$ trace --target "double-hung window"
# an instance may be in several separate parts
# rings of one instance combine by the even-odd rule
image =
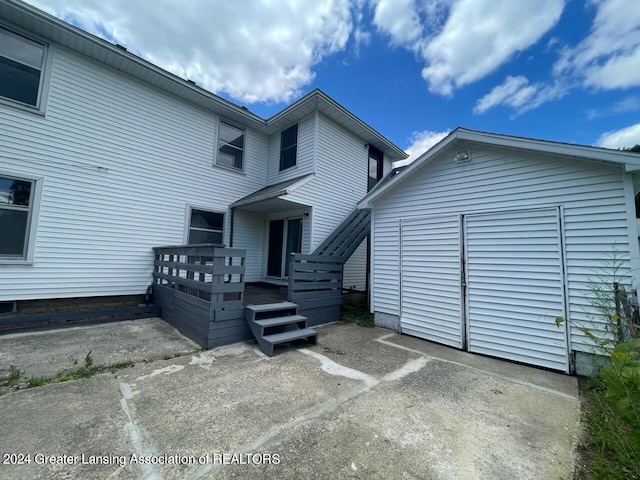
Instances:
[[[236,169],[242,171],[243,169],[243,159],[244,147],[245,131],[227,122],[220,120],[218,139],[218,148],[216,164]]]
[[[27,179],[5,176],[0,176],[0,260],[26,260],[28,257],[29,239],[34,206],[35,188],[35,181]]]
[[[281,132],[281,140],[280,163],[279,171],[283,171],[296,165],[297,157],[298,124],[295,124]]]
[[[224,220],[224,213],[216,212],[193,208],[190,208],[190,220],[188,240],[188,244],[201,244],[206,243],[223,244]]]
[[[40,108],[42,100],[42,88],[47,46],[6,29],[0,27],[0,97],[5,99],[36,108]]]

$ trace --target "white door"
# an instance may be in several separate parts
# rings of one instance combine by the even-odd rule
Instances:
[[[444,217],[403,220],[401,226],[401,305],[400,327],[403,333],[459,348],[463,346],[463,331],[461,301],[460,217],[456,214]]]
[[[558,327],[555,322],[556,317],[565,317],[563,262],[559,208],[546,209],[465,216],[466,297],[467,341],[469,351],[568,372],[568,352],[566,344],[566,324]]]

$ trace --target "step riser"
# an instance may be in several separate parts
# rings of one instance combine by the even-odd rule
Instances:
[[[274,346],[300,339],[306,339],[313,344],[317,344],[317,334],[314,329],[307,328],[307,318],[297,314],[297,305],[290,302],[283,302],[278,304],[264,305],[254,305],[245,307],[245,318],[262,351],[269,356],[273,356]]]

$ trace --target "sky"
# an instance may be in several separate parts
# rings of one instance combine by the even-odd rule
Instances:
[[[108,41],[124,45],[131,52],[202,87],[267,118],[317,87],[407,152],[412,160],[458,126],[483,131],[611,148],[630,147],[640,143],[640,2],[634,0],[146,0],[28,0],[31,4]]]

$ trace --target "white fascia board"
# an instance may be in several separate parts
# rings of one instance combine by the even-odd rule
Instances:
[[[498,134],[489,133],[457,128],[441,141],[419,157],[381,189],[364,198],[358,205],[359,208],[371,208],[373,203],[382,195],[394,188],[415,172],[432,162],[437,156],[441,152],[455,141],[465,141],[519,150],[525,150],[538,153],[546,153],[558,156],[563,156],[586,161],[594,161],[624,166],[626,172],[633,172],[640,171],[640,155],[630,152],[620,151],[603,148],[571,144],[519,137],[514,137]]]

